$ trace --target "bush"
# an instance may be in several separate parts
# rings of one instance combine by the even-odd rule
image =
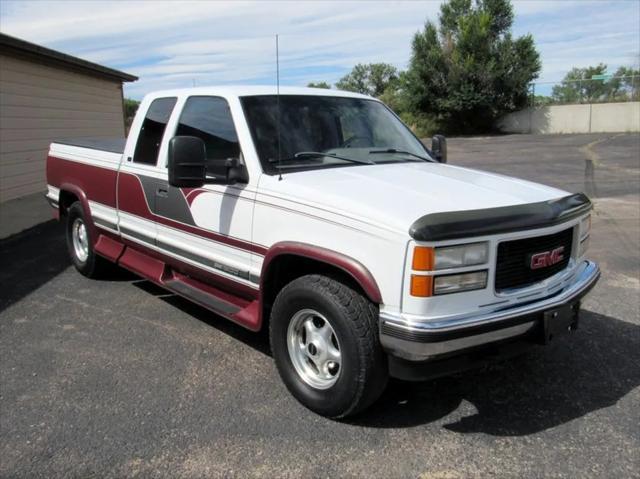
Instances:
[[[410,65],[403,79],[402,91],[410,100],[405,102],[411,112],[418,116],[432,119],[447,132],[464,134],[492,131],[497,119],[507,113],[525,107],[528,101],[528,84],[538,76],[541,65],[532,37],[528,35],[515,39],[511,35],[513,12],[510,0],[451,0],[442,5],[438,25],[427,21],[424,31],[414,35]]]

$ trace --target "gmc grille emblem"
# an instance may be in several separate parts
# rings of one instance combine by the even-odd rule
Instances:
[[[536,253],[531,255],[530,260],[530,269],[534,270],[551,266],[556,264],[560,262],[564,259],[563,252],[564,254],[564,246],[560,246],[552,250]]]

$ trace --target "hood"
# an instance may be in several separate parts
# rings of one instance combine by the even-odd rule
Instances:
[[[510,206],[539,202],[562,197],[568,194],[564,191],[519,179],[445,164],[412,162],[391,164],[344,167],[285,174],[282,181],[270,182],[273,191],[305,204],[336,210],[342,214],[360,219],[373,224],[381,224],[408,233],[411,224],[426,214]]]

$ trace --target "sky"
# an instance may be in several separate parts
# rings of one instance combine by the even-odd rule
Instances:
[[[154,90],[209,85],[234,84],[275,84],[275,34],[279,35],[281,85],[303,86],[312,81],[324,81],[333,84],[357,63],[387,62],[403,70],[409,64],[412,36],[424,27],[426,20],[436,21],[441,1],[290,1],[286,2],[256,1],[96,1],[0,0],[0,31],[13,36],[139,76],[139,81],[125,85],[125,96],[137,99]],[[536,1],[514,1],[515,19],[513,31],[516,36],[532,33],[543,64],[540,76],[536,91],[543,94],[571,68],[606,63],[610,72],[623,65],[638,68],[640,60],[640,0],[540,0]]]

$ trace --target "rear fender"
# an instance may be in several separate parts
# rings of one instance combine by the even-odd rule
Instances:
[[[66,183],[60,184],[60,196],[64,192],[68,192],[77,197],[81,204],[83,211],[86,224],[89,230],[91,240],[94,247],[98,237],[98,232],[92,218],[88,199],[84,191],[76,185]],[[62,208],[61,198],[59,196],[59,208]],[[62,219],[62,210],[59,215]]]

